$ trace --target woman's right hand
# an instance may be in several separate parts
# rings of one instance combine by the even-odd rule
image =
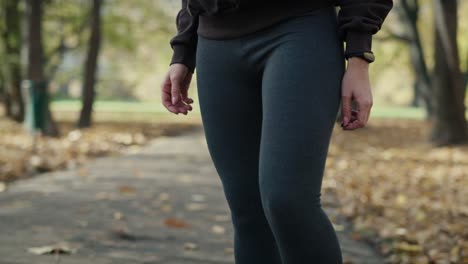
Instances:
[[[161,94],[162,104],[171,112],[175,114],[183,113],[185,115],[192,110],[192,106],[193,100],[188,97],[188,91],[193,74],[191,73],[186,65],[179,63],[173,63],[170,67],[161,85]]]

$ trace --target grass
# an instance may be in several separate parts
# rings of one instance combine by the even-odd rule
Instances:
[[[376,105],[378,106],[373,106],[371,112],[372,117],[385,117],[400,118],[419,119],[423,119],[425,115],[424,109],[420,108],[413,107],[395,106],[380,106]]]
[[[173,122],[177,123],[181,122],[186,123],[200,123],[201,119],[198,105],[194,106],[194,110],[186,116],[182,114],[176,115],[168,111],[162,106],[160,102],[155,101],[149,102],[136,102],[114,101],[96,101],[93,106],[94,112],[93,119],[97,121],[126,122],[130,121],[134,122]],[[76,120],[81,107],[81,102],[77,100],[62,100],[58,101],[53,101],[51,107],[55,118],[64,121],[69,121]]]
[[[147,113],[158,113],[167,112],[163,105],[159,102],[155,101],[149,102],[136,102],[114,101],[96,101],[93,106],[97,112],[124,112]],[[78,100],[61,100],[59,101],[52,101],[52,107],[53,111],[70,111],[77,112],[81,107],[81,102]],[[194,111],[198,110],[198,107],[195,107]]]
[[[159,101],[143,102],[106,101],[97,101],[94,105],[95,111],[100,114],[112,115],[113,114],[118,117],[122,114],[144,117],[170,117],[175,115],[170,113],[163,107]],[[423,119],[425,114],[422,108],[399,106],[384,106],[374,105],[372,109],[372,117],[406,118],[407,119]],[[54,112],[66,114],[67,112],[72,113],[78,112],[81,106],[81,102],[77,100],[61,100],[52,102],[52,108]],[[191,113],[187,117],[190,115],[200,115],[199,106],[196,102]]]

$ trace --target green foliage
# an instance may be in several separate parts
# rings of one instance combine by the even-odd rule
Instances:
[[[62,62],[63,57],[66,53],[76,49],[83,49],[85,44],[87,30],[87,26],[89,21],[89,11],[91,6],[90,1],[82,0],[72,0],[62,1],[57,0],[48,2],[44,11],[43,30],[46,66],[46,72],[48,76],[53,76],[58,67]]]
[[[166,63],[170,52],[168,41],[175,29],[175,9],[168,7],[168,1],[160,1],[138,0],[133,1],[115,0],[105,0],[102,11],[102,46],[99,64],[98,89],[98,97],[102,99],[106,98],[131,97],[138,82],[143,79],[145,75],[149,74],[153,61],[159,57]],[[89,34],[89,14],[91,7],[91,1],[83,0],[70,0],[64,1],[54,0],[48,2],[45,9],[43,27],[46,58],[46,71],[59,85],[66,84],[71,80],[81,80],[83,60],[87,49],[86,45]],[[62,89],[57,95],[61,97],[65,96]]]
[[[180,7],[180,1],[168,0],[105,0],[102,12],[102,47],[99,61],[98,98],[103,99],[117,98],[126,94],[133,94],[140,98],[158,98],[157,87],[167,68],[172,51],[168,41],[176,32],[175,17]],[[63,86],[72,80],[80,80],[89,32],[89,16],[92,2],[88,0],[48,0],[45,5],[43,27],[46,67],[46,74],[54,80],[57,86]],[[385,38],[389,29],[398,31],[402,22],[394,13],[390,13],[382,30],[374,39],[373,47],[379,60],[370,70],[377,101],[395,103],[401,102],[412,96],[412,76],[408,50],[405,44],[397,41],[380,41],[379,38]],[[432,67],[433,61],[433,38],[432,0],[420,0],[420,27],[427,63]],[[459,44],[462,70],[468,71],[468,17],[461,15],[468,12],[468,2],[460,1]],[[0,66],[8,60],[2,54],[2,44],[0,44]],[[21,11],[25,13],[25,0],[18,0],[21,4]],[[0,21],[0,33],[5,29],[4,21]],[[60,93],[60,97],[66,96],[66,93]],[[0,8],[0,17],[4,10]],[[1,3],[9,0],[0,0]]]

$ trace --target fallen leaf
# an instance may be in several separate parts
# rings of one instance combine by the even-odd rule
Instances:
[[[195,243],[189,242],[185,242],[184,244],[184,248],[185,250],[189,250],[191,251],[196,250],[198,249],[198,245]]]
[[[124,186],[120,186],[119,188],[119,192],[122,193],[129,194],[133,194],[137,191],[136,190],[135,188],[131,186],[126,186],[126,185]]]
[[[207,208],[207,205],[206,204],[198,203],[188,203],[190,204],[186,204],[186,209],[189,211],[199,211],[203,210]]]
[[[200,194],[192,194],[191,199],[193,200],[191,201],[198,202],[204,202],[206,199],[204,195]]]
[[[171,198],[170,197],[169,193],[163,192],[159,194],[159,200],[163,201],[167,201]]]
[[[185,228],[191,226],[188,223],[181,219],[175,218],[167,218],[164,222],[165,225],[172,228]]]
[[[115,220],[120,220],[124,219],[124,216],[122,212],[114,212],[113,217]]]
[[[56,244],[49,245],[38,247],[33,247],[27,248],[28,252],[39,255],[50,254],[69,254],[74,253],[78,250],[75,248],[71,248],[68,244],[64,243],[58,243]]]
[[[225,228],[223,226],[217,225],[213,225],[211,229],[213,233],[218,234],[224,234],[225,232]]]

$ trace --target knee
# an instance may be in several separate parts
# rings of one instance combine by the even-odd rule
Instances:
[[[263,205],[265,212],[268,217],[277,221],[284,221],[282,220],[290,221],[290,219],[300,218],[304,213],[316,210],[321,208],[320,193],[316,194],[308,193],[306,196],[292,189],[284,188],[279,189],[281,190],[273,190],[265,191],[262,197]]]
[[[230,206],[231,217],[234,226],[238,228],[243,228],[255,226],[258,226],[258,224],[263,224],[265,219],[263,210],[261,205],[253,202],[246,202],[244,203],[240,203],[235,206]]]

